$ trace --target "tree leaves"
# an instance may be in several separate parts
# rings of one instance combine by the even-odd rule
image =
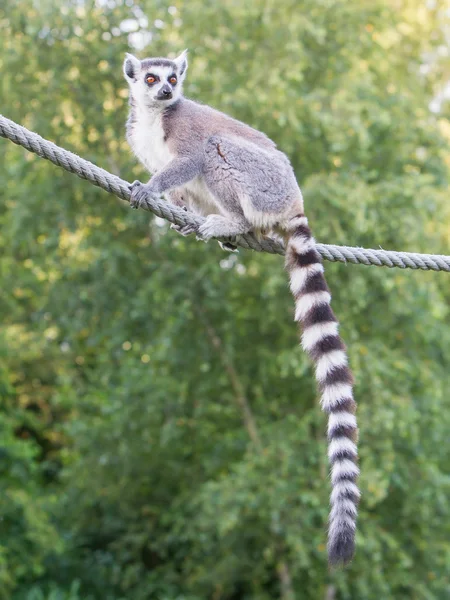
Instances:
[[[0,145],[0,309],[2,317],[0,332],[0,597],[21,600],[136,599],[257,599],[300,597],[439,599],[448,596],[449,481],[448,477],[449,289],[446,274],[379,269],[326,263],[326,272],[356,378],[363,492],[356,559],[347,571],[328,574],[325,549],[329,486],[324,415],[320,412],[310,364],[299,347],[290,294],[280,257],[243,252],[228,257],[216,246],[178,237],[162,221],[129,210],[99,190],[4,141]],[[2,84],[0,94],[4,114],[128,180],[147,177],[124,142],[127,91],[121,68],[124,53],[175,55],[188,46],[191,57],[185,92],[267,132],[290,157],[305,196],[306,210],[318,241],[444,254],[448,240],[448,130],[442,114],[431,113],[428,106],[447,80],[441,8],[412,3],[320,1],[235,3],[173,2],[40,3],[25,1],[0,12]]]

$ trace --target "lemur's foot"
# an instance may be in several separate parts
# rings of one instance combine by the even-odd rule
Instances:
[[[134,209],[138,209],[139,208],[139,204],[137,200],[137,190],[140,186],[144,185],[138,180],[135,180],[129,187],[131,196],[130,197],[130,207]]]
[[[197,231],[197,227],[193,224],[178,225],[174,223],[170,224],[170,229],[172,229],[178,233],[183,236],[187,236]],[[186,212],[190,212],[186,206],[182,205],[183,206],[179,206]]]
[[[137,180],[130,185],[131,198],[130,196],[130,206],[137,210],[146,199],[157,199],[160,195],[154,192],[150,184],[144,184]]]
[[[169,227],[178,233],[183,236],[187,236],[193,233],[197,230],[196,226],[192,224],[183,225],[179,225],[172,223]]]
[[[250,228],[249,224],[244,220],[232,220],[220,215],[214,214],[208,216],[202,225],[198,228],[198,238],[204,241],[206,241],[212,238],[232,238],[238,235],[248,232]]]
[[[218,243],[222,250],[225,251],[233,253],[239,253],[239,251],[237,247],[233,244],[230,242],[224,242],[218,241]]]

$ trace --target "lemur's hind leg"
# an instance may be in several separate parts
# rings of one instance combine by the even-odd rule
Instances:
[[[168,200],[177,206],[183,208],[187,212],[189,212],[187,205],[189,201],[189,194],[184,190],[172,190],[166,193],[166,196]],[[196,226],[191,224],[185,225],[179,225],[172,223],[169,227],[181,235],[187,236],[197,231]],[[218,241],[219,244],[222,250],[229,252],[238,252],[237,248],[230,242],[224,242]]]
[[[251,225],[245,218],[243,215],[234,214],[232,219],[216,214],[208,215],[205,221],[199,228],[198,233],[198,237],[206,241],[212,238],[233,238],[244,233],[248,233],[251,229]]]

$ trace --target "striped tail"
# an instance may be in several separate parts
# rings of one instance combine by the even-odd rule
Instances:
[[[345,346],[338,333],[338,324],[330,305],[331,296],[325,280],[322,262],[309,228],[307,218],[302,215],[291,219],[289,226],[289,237],[286,254],[286,267],[290,276],[290,287],[295,299],[295,320],[302,325],[302,346],[315,363],[316,379],[320,388],[322,409],[328,414],[328,454],[331,467],[331,477],[332,487],[328,537],[328,556],[330,565],[344,564],[351,560],[354,551],[357,511],[360,494],[356,482],[359,472],[357,464],[357,427],[355,415],[356,406],[352,392],[353,379],[348,364]]]

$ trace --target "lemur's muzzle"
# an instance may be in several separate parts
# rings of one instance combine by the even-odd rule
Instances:
[[[158,92],[157,95],[157,99],[163,100],[167,100],[172,98],[172,88],[166,82]]]

